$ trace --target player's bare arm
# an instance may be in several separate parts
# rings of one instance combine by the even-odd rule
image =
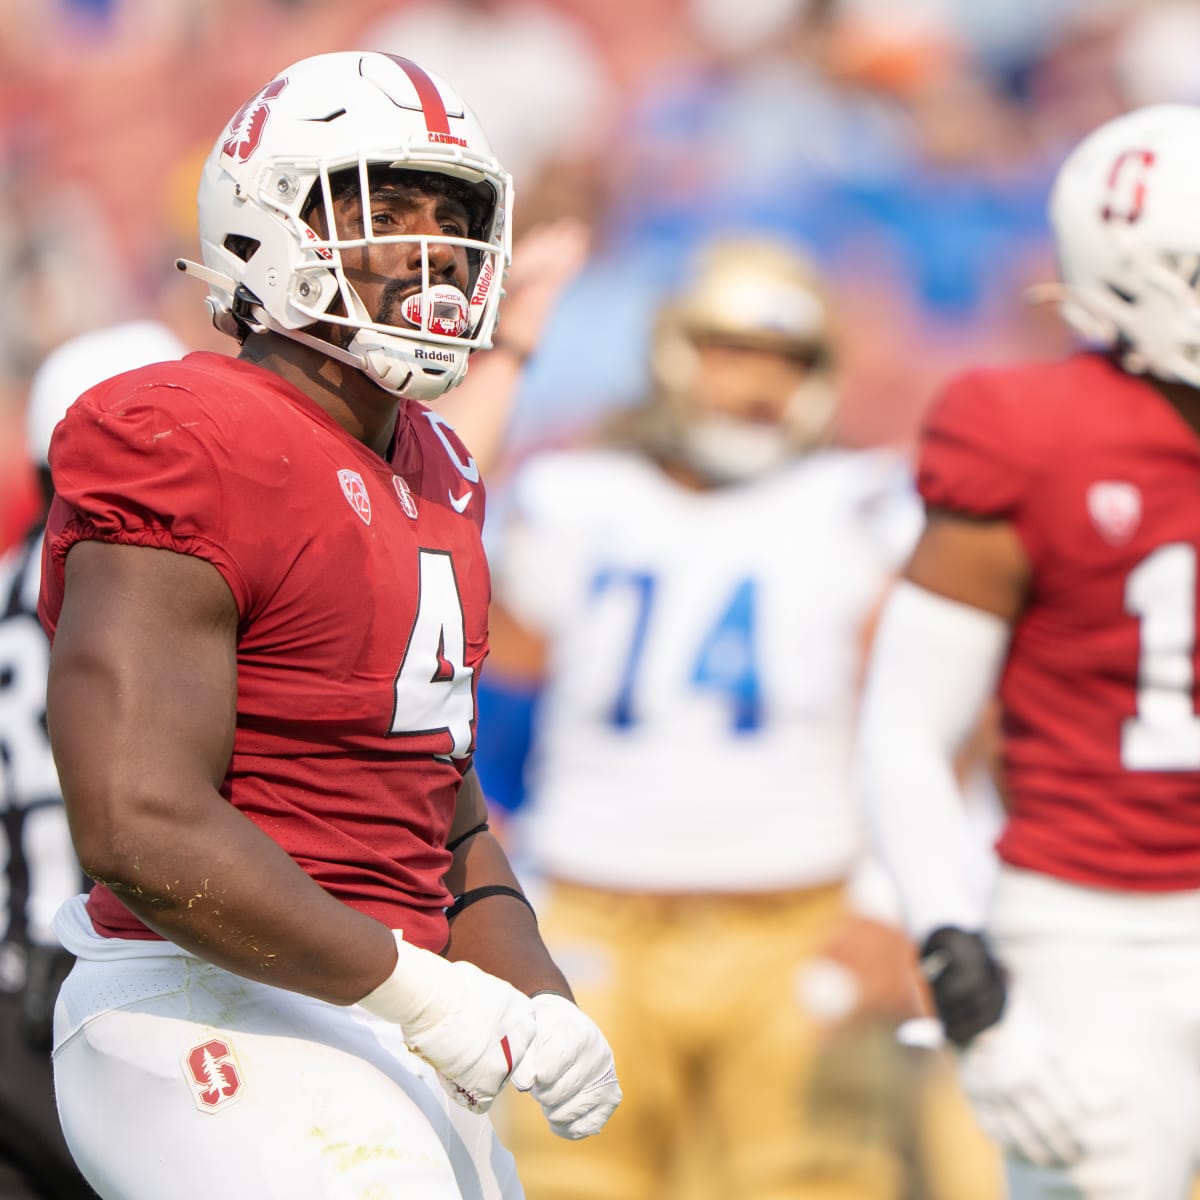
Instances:
[[[524,894],[499,841],[487,828],[487,805],[474,768],[465,774],[448,843],[454,847],[454,861],[444,880],[455,902],[450,911],[450,940],[445,954],[452,960],[468,960],[490,973],[505,979],[529,995],[551,991],[569,998],[573,995],[565,977],[551,958],[540,936],[532,907],[520,898]]]
[[[904,576],[914,584],[927,590],[996,615],[1012,624],[1024,607],[1031,571],[1027,553],[1013,524],[1002,520],[980,520],[943,510],[934,509],[929,512],[926,526],[909,562]]]
[[[74,839],[85,871],[110,887],[143,922],[182,947],[239,974],[339,1004],[352,1004],[381,983],[397,961],[393,937],[385,926],[330,897],[275,843],[219,794],[234,743],[237,609],[228,587],[214,567],[198,558],[157,549],[82,541],[68,553],[66,595],[53,649],[48,692],[49,722]]]

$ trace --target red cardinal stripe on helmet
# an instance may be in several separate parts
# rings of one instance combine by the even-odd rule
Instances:
[[[450,134],[450,128],[446,109],[436,85],[430,77],[419,65],[403,57],[387,54],[406,74],[415,88],[425,116],[427,130],[431,133]]]

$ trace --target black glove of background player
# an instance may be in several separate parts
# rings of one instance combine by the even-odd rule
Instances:
[[[1004,970],[992,955],[983,934],[944,926],[930,934],[920,951],[920,967],[930,986],[936,1009],[948,1039],[961,1048],[978,1035],[998,1022],[1004,1010],[1007,996],[1006,977]]]

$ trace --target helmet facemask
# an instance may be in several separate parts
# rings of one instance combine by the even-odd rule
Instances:
[[[487,344],[483,335],[494,326],[504,268],[503,249],[486,240],[496,203],[486,184],[472,184],[452,176],[367,162],[364,157],[354,168],[321,172],[304,212],[304,236],[312,253],[330,255],[324,268],[298,274],[291,306],[318,324],[310,332],[364,362],[363,370],[383,387],[425,399],[447,390],[446,375],[460,379],[470,351]],[[395,198],[401,208],[412,193],[435,196],[450,215],[451,231],[439,235],[388,233],[388,196]],[[372,258],[389,245],[412,247],[407,274],[393,274],[384,282],[372,313],[363,297],[363,282],[380,277]]]
[[[1082,286],[1062,284],[1039,290],[1057,301],[1064,320],[1090,345],[1111,349],[1127,371],[1200,387],[1200,291],[1197,286],[1200,254],[1162,250],[1141,252],[1137,265],[1126,272],[1112,270]]]

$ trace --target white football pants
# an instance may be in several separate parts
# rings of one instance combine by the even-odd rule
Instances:
[[[74,900],[65,906],[55,929],[80,959],[64,984],[56,1010],[54,1064],[58,1108],[68,1144],[83,1173],[104,1200],[210,1200],[214,1194],[258,1200],[522,1200],[512,1158],[496,1138],[489,1118],[470,1113],[450,1100],[432,1069],[406,1050],[398,1027],[356,1008],[344,1008],[240,978],[166,944],[95,939]]]
[[[1083,1162],[1069,1169],[1041,1169],[1010,1157],[1006,1169],[1012,1200],[1186,1200],[1200,1157],[1200,892],[1130,893],[1074,885],[1029,872],[1003,868],[998,879],[990,924],[996,953],[1022,985],[1032,1007],[1048,1029],[1066,1074],[1095,1105],[1084,1132],[1094,1147]]]

